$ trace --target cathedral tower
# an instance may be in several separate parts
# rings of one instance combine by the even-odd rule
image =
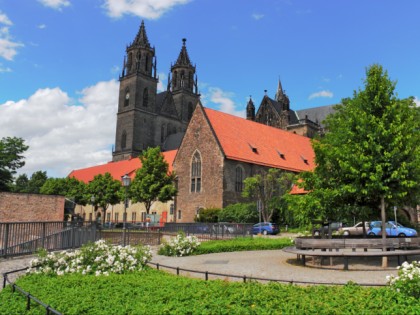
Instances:
[[[155,49],[150,44],[148,39],[143,21],[133,42],[126,47],[126,55],[124,58],[123,69],[120,77],[119,100],[117,118],[117,125],[115,145],[115,150],[113,154],[113,161],[123,160],[140,154],[140,152],[149,146],[153,146],[154,132],[154,116],[157,110],[155,104],[157,88]]]

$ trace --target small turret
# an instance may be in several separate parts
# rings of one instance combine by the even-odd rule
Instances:
[[[192,65],[186,48],[186,38],[182,38],[183,44],[179,55],[174,65],[171,66],[172,78],[171,87],[173,92],[181,90],[185,90],[194,93],[194,88],[197,90],[196,85],[194,78],[196,67]]]
[[[250,95],[250,98],[247,104],[246,110],[247,120],[255,121],[255,107],[251,97]]]

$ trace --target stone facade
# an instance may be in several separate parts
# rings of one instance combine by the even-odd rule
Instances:
[[[50,221],[64,221],[64,209],[65,199],[63,196],[34,194],[12,193],[0,192],[0,222],[17,222]]]
[[[183,139],[183,144],[179,149],[173,165],[176,174],[180,174],[177,181],[178,195],[176,199],[177,222],[193,222],[196,215],[201,208],[206,208],[215,207],[219,208],[223,207],[224,177],[224,156],[203,111],[202,107],[198,106],[195,111],[188,128]],[[191,164],[193,157],[197,152],[201,159],[201,184],[200,191],[191,192]]]

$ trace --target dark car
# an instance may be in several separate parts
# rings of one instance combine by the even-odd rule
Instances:
[[[325,223],[317,227],[313,228],[312,234],[316,237],[321,235],[322,234],[327,235],[329,231],[330,228],[331,232],[339,231],[344,225],[342,222],[328,222],[330,223]]]
[[[265,235],[269,234],[274,235],[279,233],[280,231],[279,226],[276,224],[275,224],[268,222],[263,222],[253,225],[252,232],[254,234],[261,234]]]

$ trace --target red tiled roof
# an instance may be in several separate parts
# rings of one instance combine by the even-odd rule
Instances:
[[[121,180],[121,177],[127,174],[134,180],[135,175],[135,171],[142,167],[140,159],[137,157],[128,160],[124,160],[115,162],[109,162],[109,163],[72,171],[67,177],[73,177],[88,184],[93,179],[95,175],[101,174],[110,173],[113,178],[117,180]],[[169,171],[172,172],[172,166],[174,158],[176,154],[177,150],[163,152],[164,157],[166,161],[169,165]]]
[[[205,112],[225,155],[227,159],[235,160],[298,172],[303,171],[308,171],[314,168],[315,155],[309,138],[286,131],[251,121],[235,116],[207,108],[204,108]]]

